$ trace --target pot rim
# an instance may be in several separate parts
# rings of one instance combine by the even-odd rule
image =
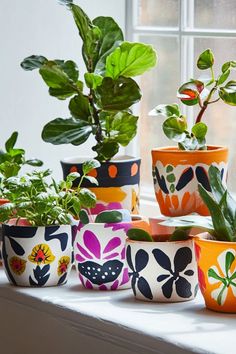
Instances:
[[[194,240],[194,241],[198,242],[199,241],[205,242],[211,244],[209,243],[213,244],[228,245],[236,244],[236,241],[232,242],[228,241],[221,241],[212,239],[208,239],[206,238],[210,235],[212,237],[208,232],[202,232],[204,233],[200,233],[193,236]]]
[[[72,156],[66,157],[60,160],[61,163],[66,164],[81,164],[86,161],[93,159],[95,159],[95,157],[93,157],[85,155],[81,155],[79,156]],[[137,157],[129,155],[120,155],[108,161],[104,162],[101,164],[116,163],[131,162],[139,160],[141,160],[141,159],[138,155]]]
[[[9,222],[3,222],[2,225],[5,226],[15,227],[19,227],[23,228],[23,227],[27,228],[31,227],[32,228],[43,228],[47,227],[48,228],[57,226],[61,227],[62,226],[73,226],[77,224],[68,224],[52,225],[38,225],[40,226],[34,225],[28,225],[14,224],[14,221],[18,220],[16,219],[11,219],[9,220],[7,221]],[[27,219],[22,219],[24,218],[20,219],[24,222],[25,221],[27,221]],[[10,222],[12,221],[13,223],[11,224]]]
[[[148,224],[148,222],[144,216],[136,214],[132,215],[131,214],[132,220],[130,221],[113,222],[104,223],[98,222],[90,222],[86,224],[84,224],[84,226],[89,225],[110,225],[108,224],[112,225],[112,227],[117,224],[117,225],[126,224],[135,223],[144,222]],[[133,219],[134,217],[134,221]]]
[[[153,154],[153,152],[170,153],[170,152],[173,153],[182,155],[187,153],[188,154],[205,154],[214,153],[217,151],[228,151],[228,147],[219,145],[207,145],[207,150],[181,150],[177,148],[179,147],[173,146],[169,146],[154,148],[151,150]]]
[[[190,235],[187,240],[169,241],[156,241],[150,242],[152,241],[146,241],[132,240],[127,237],[126,239],[126,243],[136,244],[140,244],[139,243],[143,245],[161,244],[161,245],[166,244],[178,244],[185,243],[191,240],[195,237]],[[171,234],[162,234],[159,236],[171,236]]]

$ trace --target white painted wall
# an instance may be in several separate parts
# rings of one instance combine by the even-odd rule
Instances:
[[[60,145],[56,146],[43,142],[41,138],[41,132],[45,123],[56,117],[69,117],[68,105],[67,101],[60,101],[48,94],[46,86],[37,71],[29,72],[24,71],[20,66],[22,59],[32,54],[41,54],[52,59],[73,59],[83,71],[83,65],[80,52],[81,42],[71,14],[65,7],[58,4],[57,0],[0,0],[0,108],[1,112],[0,127],[0,147],[15,129],[19,132],[18,146],[26,149],[28,157],[38,157],[45,161],[44,167],[49,167],[53,169],[56,178],[61,178],[61,170],[59,161],[62,157],[90,153],[91,140],[82,147],[75,147],[71,145]],[[125,0],[75,0],[74,2],[81,6],[88,15],[92,18],[102,15],[107,16],[112,16],[124,30],[125,24]]]

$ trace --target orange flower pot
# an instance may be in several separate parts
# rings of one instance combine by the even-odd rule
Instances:
[[[206,307],[214,311],[232,313],[236,313],[236,242],[229,242],[217,241],[209,239],[210,236],[206,233],[198,235],[198,238],[195,238],[195,250],[198,266],[198,276],[200,289],[205,301]]]
[[[190,151],[180,150],[176,147],[165,147],[152,150],[152,164],[154,184],[156,198],[162,214],[168,216],[181,216],[196,212],[201,215],[209,215],[208,209],[204,204],[201,199],[198,192],[198,184],[201,183],[206,190],[211,191],[208,176],[208,169],[212,164],[216,166],[221,170],[222,176],[222,180],[226,183],[227,172],[228,150],[226,147],[216,146],[208,146],[207,150]]]

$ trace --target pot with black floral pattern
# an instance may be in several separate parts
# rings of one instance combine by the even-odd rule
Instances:
[[[198,289],[197,268],[193,244],[193,240],[191,239],[180,241],[168,241],[168,236],[162,235],[158,237],[153,236],[154,242],[142,241],[126,240],[126,257],[129,269],[129,275],[131,278],[131,284],[134,295],[137,299],[146,301],[167,302],[178,302],[192,300],[196,295]]]
[[[7,276],[9,280],[13,285],[24,286],[32,286],[37,287],[61,285],[66,283],[71,269],[72,263],[73,240],[77,229],[77,225],[45,226],[41,226],[37,227],[33,226],[4,224],[2,225],[3,235],[3,244],[2,249],[3,265]]]

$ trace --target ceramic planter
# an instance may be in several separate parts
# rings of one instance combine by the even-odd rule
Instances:
[[[4,224],[2,225],[3,237],[3,243],[2,252],[4,269],[9,280],[12,284],[22,286],[33,286],[37,287],[61,285],[66,283],[71,269],[72,259],[72,241],[77,229],[77,225],[73,226],[68,225],[58,226],[41,226],[37,227],[27,226],[19,226]]]
[[[227,172],[228,148],[217,146],[208,146],[208,150],[196,151],[187,151],[179,150],[174,147],[170,147],[160,148],[152,150],[152,162],[154,185],[156,197],[158,203],[162,214],[168,216],[181,216],[196,212],[201,215],[209,215],[208,209],[204,204],[201,199],[198,192],[198,183],[202,184],[207,191],[211,191],[208,176],[208,169],[212,164],[218,167],[221,171],[223,181],[226,182]]]
[[[156,242],[136,241],[127,239],[126,244],[126,256],[129,269],[129,273],[131,280],[132,289],[135,297],[139,300],[161,302],[180,302],[194,299],[198,288],[197,281],[197,266],[195,258],[193,240],[191,239],[184,241],[176,241],[168,242],[168,236],[160,235]]]
[[[102,163],[100,167],[91,171],[90,175],[91,175],[97,178],[99,186],[95,186],[85,179],[82,186],[90,189],[97,195],[97,203],[96,208],[92,209],[92,214],[97,214],[104,210],[111,209],[128,209],[133,214],[137,214],[139,207],[139,193],[140,171],[140,166],[141,160],[137,158],[132,158],[128,156],[124,156],[123,158],[117,159],[107,162]],[[64,179],[71,172],[82,172],[82,163],[90,158],[85,157],[80,159],[72,158],[68,158],[62,161],[61,162]],[[74,185],[76,186],[76,180]]]
[[[146,228],[147,231],[150,231],[148,223],[140,220],[130,222],[112,223],[108,224],[102,223],[90,223],[86,225],[79,225],[75,241],[74,248],[76,268],[81,282],[85,288],[100,290],[113,290],[130,288],[130,284],[125,254],[125,247],[126,233],[130,227],[135,227]]]
[[[195,248],[198,267],[199,286],[205,301],[206,307],[212,310],[222,312],[236,313],[236,242],[227,242],[211,240],[208,234],[200,234],[199,238],[195,238]]]
[[[2,244],[2,226],[0,222],[0,266],[2,266],[2,256],[1,252]],[[9,201],[8,199],[0,198],[0,206],[9,202]]]

